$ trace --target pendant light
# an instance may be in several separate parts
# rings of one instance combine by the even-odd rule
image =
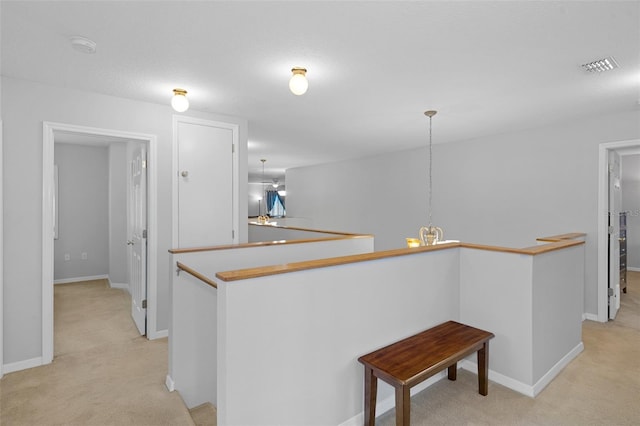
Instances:
[[[428,169],[428,226],[421,227],[419,231],[419,245],[426,246],[434,245],[437,243],[444,240],[443,231],[440,227],[433,226],[432,221],[432,168],[433,164],[432,151],[432,117],[438,113],[434,110],[429,110],[424,112],[425,116],[429,117],[429,139],[428,152],[429,156]],[[418,245],[416,239],[407,238],[407,245],[410,247],[414,247]]]
[[[269,222],[268,221],[269,217],[266,212],[267,202],[267,197],[265,183],[265,165],[266,159],[261,159],[262,165],[262,183],[263,203],[265,207],[265,212],[263,215],[261,211],[259,211],[258,222],[258,223],[263,224],[268,224]]]

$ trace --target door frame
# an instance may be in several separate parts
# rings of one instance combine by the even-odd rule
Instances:
[[[614,142],[600,143],[599,148],[598,209],[598,241],[598,267],[597,298],[598,306],[597,321],[606,323],[609,319],[608,308],[608,287],[609,265],[607,253],[609,244],[608,237],[609,190],[608,180],[609,154],[612,151],[636,148],[640,148],[640,139],[629,140]],[[619,152],[620,156],[625,154]]]
[[[178,189],[179,185],[178,130],[178,123],[194,124],[228,129],[232,131],[232,206],[233,234],[232,243],[235,244],[239,242],[239,214],[240,210],[239,181],[239,132],[240,126],[236,124],[211,120],[208,120],[185,116],[173,115],[172,123],[173,127],[172,148],[172,215],[173,219],[172,228],[172,247],[177,248],[179,244],[178,232],[179,228],[179,222]]]
[[[4,369],[3,352],[4,348],[3,319],[4,289],[4,283],[3,276],[4,278],[3,261],[4,256],[3,249],[4,244],[3,227],[3,177],[3,122],[0,118],[0,380],[3,376]]]
[[[148,176],[147,199],[148,219],[147,298],[148,302],[147,311],[147,337],[151,339],[162,337],[157,332],[157,196],[157,137],[154,135],[52,122],[43,123],[43,163],[42,234],[42,364],[52,363],[54,350],[53,295],[54,269],[54,237],[53,208],[54,184],[53,180],[54,168],[54,132],[58,131],[87,134],[97,136],[115,137],[143,142],[148,144]]]

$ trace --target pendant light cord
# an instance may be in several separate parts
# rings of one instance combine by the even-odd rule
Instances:
[[[429,181],[428,204],[429,214],[428,226],[431,227],[432,225],[432,115],[429,118],[429,176],[428,174]]]
[[[267,204],[266,206],[267,201],[265,185],[265,165],[266,159],[261,159],[262,165],[262,187],[263,193],[262,193],[264,208],[265,214],[266,216],[266,210]],[[261,211],[259,211],[259,216],[262,216]]]

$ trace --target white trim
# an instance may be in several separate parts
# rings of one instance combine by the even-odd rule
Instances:
[[[165,381],[165,385],[169,391],[170,392],[176,391],[175,390],[175,383],[171,376],[168,374],[167,373]]]
[[[3,248],[4,244],[3,227],[3,178],[2,180],[3,172],[3,123],[0,119],[0,379],[2,378],[4,373],[3,360],[3,315],[4,293],[4,283],[3,278],[4,274],[3,269]]]
[[[617,149],[633,147],[640,145],[640,139],[615,142],[602,143],[599,145],[598,178],[598,231],[597,235],[598,269],[597,297],[598,307],[598,312],[597,316],[599,322],[608,322],[608,262],[607,258],[608,248],[608,225],[607,221],[608,209],[608,163],[609,151],[613,151]]]
[[[54,349],[53,340],[54,336],[53,307],[54,255],[53,191],[54,141],[54,127],[43,121],[43,164],[42,227],[42,351],[41,364],[48,364],[52,362]]]
[[[488,378],[489,380],[502,385],[526,396],[533,397],[534,395],[534,391],[533,387],[524,383],[494,371],[490,369],[488,373]],[[477,375],[478,370],[476,363],[466,359],[461,362],[461,367]]]
[[[583,342],[581,342],[570,351],[561,359],[548,371],[544,374],[542,378],[532,386],[524,383],[491,370],[488,375],[489,380],[502,385],[522,394],[533,398],[537,396],[564,368],[584,350]],[[466,359],[461,362],[461,367],[477,375],[477,363]]]
[[[153,337],[151,337],[147,336],[149,340],[161,339],[162,338],[167,338],[169,334],[168,331],[168,329],[163,329],[165,330],[158,330],[155,332]]]
[[[239,218],[240,206],[239,183],[239,136],[240,126],[236,124],[210,120],[206,120],[192,117],[173,115],[172,160],[172,214],[173,218],[172,229],[172,248],[179,248],[178,240],[179,213],[178,206],[178,172],[179,161],[178,154],[178,123],[196,124],[206,126],[228,129],[232,131],[232,142],[234,147],[232,157],[232,224],[234,232],[232,243],[235,244],[239,242]]]
[[[627,267],[627,271],[636,272],[640,272],[640,268],[632,267]]]
[[[411,388],[410,393],[413,396],[441,380],[446,377],[447,377],[446,370],[440,372],[421,383]],[[395,409],[395,396],[394,394],[376,403],[376,418],[390,410]],[[360,412],[355,416],[338,425],[340,426],[361,426],[364,422],[364,412]],[[381,388],[378,385],[378,390]],[[380,380],[378,382],[384,382]]]
[[[29,359],[8,364],[4,364],[3,369],[4,373],[9,373],[23,370],[40,366],[44,364],[42,357],[37,357],[35,358]]]
[[[94,275],[96,276],[77,277],[73,278],[59,279],[53,281],[54,285],[61,284],[73,283],[77,282],[88,281],[103,279],[109,279],[109,275]]]
[[[594,321],[598,321],[598,316],[597,314],[587,313],[583,313],[583,321],[587,320]]]
[[[147,333],[148,339],[157,338],[158,333],[155,329],[157,325],[157,246],[158,242],[157,227],[157,175],[158,171],[157,156],[158,144],[156,135],[89,127],[44,121],[43,126],[43,173],[42,244],[42,364],[52,363],[53,357],[53,284],[54,280],[53,267],[53,208],[53,173],[54,151],[54,131],[61,131],[122,138],[147,143],[149,159],[147,170],[148,174],[148,247],[147,266],[148,270],[147,279],[148,286]]]
[[[534,396],[537,396],[559,373],[574,359],[584,350],[584,345],[581,341],[577,346],[568,353],[560,360],[533,386]]]
[[[121,289],[126,290],[129,294],[129,284],[125,283],[114,283],[109,280],[109,284],[110,288],[117,289]]]

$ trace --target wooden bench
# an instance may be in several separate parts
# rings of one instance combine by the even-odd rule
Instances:
[[[375,422],[377,387],[377,379],[379,378],[395,387],[396,417],[396,425],[410,425],[410,388],[448,367],[448,380],[456,380],[457,370],[457,362],[477,351],[479,391],[480,395],[488,395],[488,368],[489,340],[495,336],[491,333],[453,321],[448,321],[437,326],[362,356],[357,360],[365,366],[364,385],[365,425],[373,426]]]

